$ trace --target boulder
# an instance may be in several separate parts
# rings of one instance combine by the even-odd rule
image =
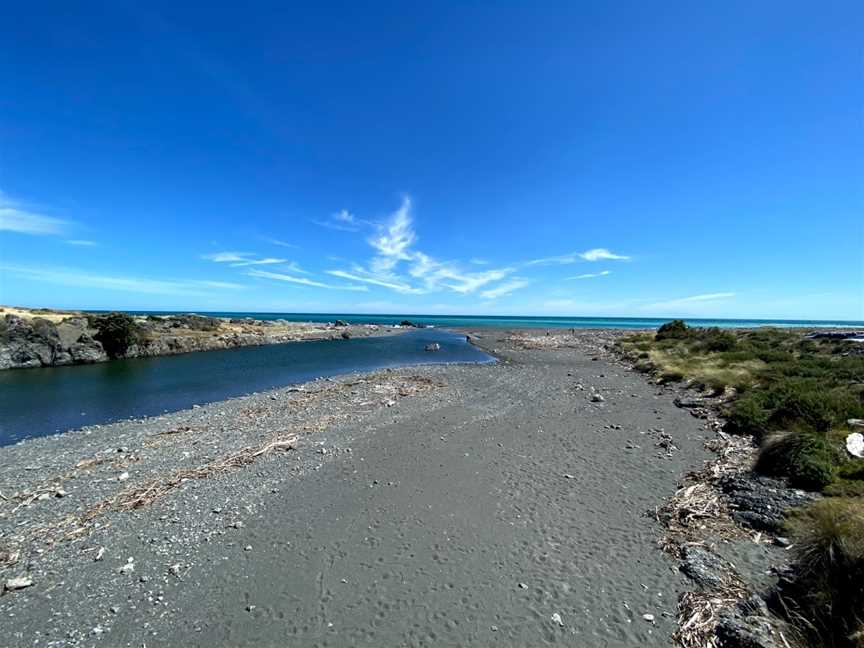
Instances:
[[[682,563],[679,569],[686,575],[702,587],[709,589],[720,588],[723,583],[722,575],[725,569],[724,561],[715,554],[704,547],[697,545],[684,545],[682,552]]]
[[[335,321],[334,325],[337,327],[345,327],[349,326],[348,322],[340,319]]]
[[[791,635],[785,623],[770,614],[766,604],[760,597],[754,595],[740,603],[734,608],[722,614],[719,620],[716,631],[720,646],[724,648],[780,648],[788,645],[782,635]]]
[[[783,480],[771,478],[750,473],[736,474],[721,478],[720,486],[732,509],[732,517],[740,523],[756,530],[778,533],[783,531],[785,512],[789,509],[802,506],[813,501],[817,496],[800,490],[789,488]]]

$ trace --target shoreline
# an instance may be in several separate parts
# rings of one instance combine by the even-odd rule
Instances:
[[[742,476],[748,464],[744,447],[723,450],[717,418],[681,405],[686,388],[653,383],[610,349],[617,338],[631,331],[456,330],[499,361],[494,364],[421,365],[334,377],[239,397],[172,413],[26,440],[0,450],[0,577],[25,576],[33,586],[0,599],[0,612],[41,633],[39,618],[73,605],[78,585],[50,602],[39,592],[64,586],[63,582],[87,583],[97,604],[91,615],[50,624],[56,632],[82,640],[114,632],[107,645],[172,645],[252,645],[250,634],[238,629],[253,618],[273,640],[284,625],[270,598],[314,602],[319,585],[305,580],[285,591],[272,580],[272,570],[291,580],[312,569],[310,549],[351,531],[337,523],[382,508],[374,526],[390,529],[381,539],[388,547],[407,530],[391,516],[416,515],[421,526],[431,521],[412,504],[419,497],[445,524],[439,531],[462,538],[486,527],[498,529],[490,537],[455,550],[445,544],[424,559],[431,536],[416,546],[411,558],[391,545],[403,570],[422,562],[418,580],[450,563],[468,572],[450,574],[458,591],[492,619],[480,635],[453,628],[449,639],[482,645],[569,637],[590,646],[614,639],[661,646],[689,620],[685,613],[703,600],[704,578],[744,584],[748,594],[765,582],[764,571],[783,564],[783,550],[768,533],[744,529],[729,517],[729,504],[708,530],[672,542],[683,490],[705,486],[722,499],[731,497],[706,477],[714,453],[739,452]],[[381,599],[353,588],[341,604],[366,610],[357,618],[301,606],[310,624],[292,636],[303,641],[328,637],[328,617],[359,632],[356,645],[376,645],[382,629],[395,642],[411,628],[397,618],[367,625]],[[497,546],[497,535],[509,533],[511,547],[527,540],[530,552],[509,557],[524,571],[481,595],[468,581],[484,582],[492,563],[478,571],[464,560],[480,547]],[[357,545],[336,543],[332,550],[347,560],[344,581],[370,584],[368,572],[349,565],[373,560]],[[638,560],[620,573],[596,552],[610,543]],[[759,615],[736,615],[734,604],[724,609],[732,628],[745,633],[767,621]],[[222,591],[212,602],[224,619],[201,607],[186,582]],[[591,630],[598,621],[579,621],[579,606],[599,607],[601,635]],[[558,587],[562,572],[572,574],[588,599]],[[550,535],[569,546],[574,559],[544,549]],[[453,605],[447,593],[437,592],[427,613]],[[236,552],[240,573],[216,560],[216,554]],[[247,606],[237,606],[237,579],[246,580],[255,575],[244,595]],[[526,608],[512,599],[527,579],[525,594],[538,599]],[[386,599],[397,607],[423,590],[403,583],[406,599]],[[518,627],[505,624],[496,605],[521,618]],[[442,618],[428,623],[429,632],[442,632]],[[323,515],[311,502],[340,511]],[[160,624],[158,615],[168,615],[176,626]],[[291,532],[298,515],[304,533]],[[377,504],[380,491],[389,504]]]
[[[330,323],[290,322],[283,320],[257,320],[250,318],[216,318],[192,314],[164,316],[124,316],[128,326],[134,329],[127,346],[118,354],[106,341],[99,323],[113,314],[30,309],[0,306],[0,370],[43,368],[100,363],[118,359],[165,356],[246,347],[309,341],[392,335],[406,331],[408,327],[365,324],[352,324],[339,320]]]
[[[262,645],[271,645],[286,633],[301,644],[325,639],[368,646],[406,641],[412,631],[435,632],[440,641],[491,645],[571,638],[590,646],[618,638],[664,647],[674,629],[675,599],[686,583],[656,546],[660,525],[641,514],[673,493],[677,477],[704,459],[702,430],[641,377],[595,355],[605,342],[586,335],[582,349],[532,350],[513,343],[506,332],[484,333],[480,343],[498,351],[496,364],[411,367],[313,382],[154,417],[23,442],[0,451],[0,544],[21,554],[1,571],[3,579],[24,574],[34,585],[0,598],[0,613],[13,621],[13,645],[29,645],[36,635],[67,645],[101,636],[106,645]],[[676,440],[674,452],[661,448],[658,426]],[[322,571],[316,547],[326,547],[334,566]],[[600,557],[616,550],[631,558],[628,564]],[[475,620],[454,626],[458,608]],[[205,607],[196,593],[202,588],[210,592]],[[592,402],[593,388],[605,395],[605,402]],[[250,462],[243,459],[281,440]],[[393,582],[393,589],[376,590],[375,583]],[[319,604],[321,577],[326,597]]]

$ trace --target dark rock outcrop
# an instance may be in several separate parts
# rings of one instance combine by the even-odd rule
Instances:
[[[740,603],[736,607],[722,615],[717,626],[717,637],[722,648],[780,648],[788,645],[782,638],[784,634],[790,636],[785,624],[770,613],[764,600],[758,596],[754,595]]]
[[[732,509],[732,517],[740,523],[756,530],[777,533],[782,532],[785,513],[790,509],[804,505],[818,498],[814,494],[795,489],[791,489],[781,480],[758,475],[745,473],[731,475],[720,480],[720,486]]]
[[[30,368],[66,365],[81,362],[95,362],[107,359],[101,344],[94,340],[88,327],[86,318],[68,318],[58,326],[44,318],[25,319],[8,313],[0,322],[0,369],[21,368]]]

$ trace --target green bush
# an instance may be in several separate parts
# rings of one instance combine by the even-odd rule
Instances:
[[[770,413],[764,406],[762,394],[757,391],[751,391],[741,396],[733,402],[726,416],[726,427],[727,431],[738,434],[751,434],[759,440],[768,429]]]
[[[793,579],[783,592],[783,601],[791,620],[807,620],[798,627],[807,637],[811,646],[830,646],[834,648],[861,648],[864,637],[864,586],[864,508],[858,498],[827,498],[810,505],[792,515],[787,523],[793,542]]]
[[[761,446],[754,469],[757,472],[768,475],[789,478],[790,485],[809,490],[820,491],[833,481],[838,460],[837,452],[825,437],[810,433],[792,432],[784,432],[768,436]]]
[[[666,323],[660,326],[655,336],[655,340],[676,339],[686,339],[689,334],[689,329],[683,320],[677,319]]]
[[[114,358],[123,357],[131,346],[138,343],[140,338],[140,332],[132,317],[123,313],[113,312],[106,315],[97,316],[91,319],[91,325],[98,330],[94,338],[101,343],[109,357]]]

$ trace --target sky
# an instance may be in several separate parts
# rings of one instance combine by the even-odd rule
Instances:
[[[864,3],[853,1],[595,2],[128,2],[33,2],[5,6],[0,39],[0,303],[21,306],[162,310],[364,313],[741,317],[864,320]]]

